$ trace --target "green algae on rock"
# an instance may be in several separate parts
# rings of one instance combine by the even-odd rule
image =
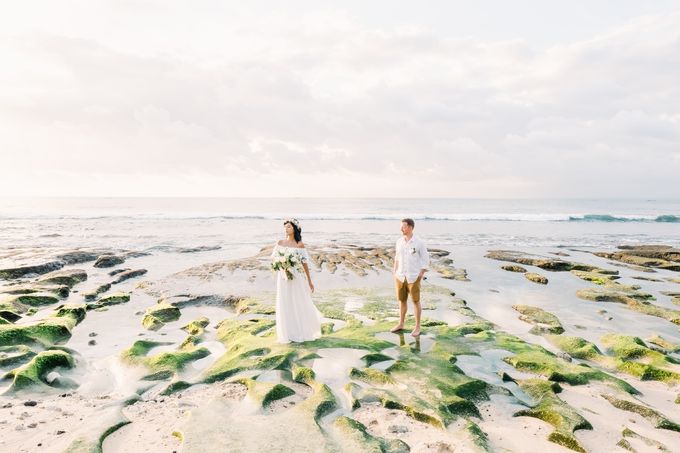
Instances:
[[[561,359],[540,346],[526,343],[517,337],[502,333],[498,333],[493,336],[495,343],[498,347],[515,353],[515,355],[503,358],[505,362],[522,371],[544,376],[549,380],[555,382],[564,382],[574,385],[583,385],[593,381],[601,381],[610,383],[631,394],[640,394],[635,388],[626,382],[602,371],[580,364],[571,363]],[[558,336],[548,336],[549,340]]]
[[[550,441],[575,451],[585,453],[586,451],[572,434],[577,430],[585,429],[589,430],[593,429],[591,424],[572,407],[561,400],[557,395],[561,390],[558,384],[538,379],[520,380],[520,388],[538,402],[534,407],[517,412],[513,416],[528,416],[540,419],[552,425],[556,429],[547,437]]]
[[[657,451],[670,452],[670,450],[662,443],[648,437],[639,434],[633,431],[626,427],[622,432],[622,439],[616,445],[627,450],[635,452],[636,451],[628,441],[627,438],[632,438],[637,439],[641,441],[647,446],[651,447]]]
[[[664,353],[673,352],[680,352],[680,345],[675,344],[668,341],[659,335],[656,334],[644,340],[649,344],[652,344],[664,350]]]
[[[512,306],[512,308],[520,313],[520,319],[528,323],[536,325],[529,332],[536,334],[546,333],[559,334],[563,333],[564,329],[556,316],[540,308],[526,305],[517,304]]]
[[[94,302],[87,303],[86,305],[88,310],[92,310],[100,308],[129,302],[130,298],[130,294],[122,292],[117,292],[102,297]]]
[[[28,345],[38,344],[43,346],[64,343],[71,337],[71,330],[83,319],[82,312],[82,306],[74,305],[67,305],[62,307],[53,315],[33,324],[16,325],[12,324],[0,325],[0,346],[6,346],[23,344]]]
[[[406,453],[410,451],[409,445],[398,439],[387,439],[371,435],[364,424],[346,416],[339,416],[333,423],[333,427],[336,432],[336,436],[340,438],[339,443],[349,451],[359,451],[369,453]]]
[[[603,273],[594,271],[590,271],[572,270],[571,273],[579,278],[583,280],[592,282],[601,285],[608,283],[612,281],[620,278],[620,276],[612,273]]]
[[[182,329],[191,335],[198,336],[203,334],[210,321],[207,317],[203,316],[190,322],[189,324],[185,325]]]
[[[22,294],[6,295],[0,299],[0,309],[20,314],[26,313],[30,307],[38,307],[50,305],[60,302],[60,298],[51,293],[30,293],[28,294]]]
[[[118,273],[116,278],[110,284],[117,284],[129,279],[141,276],[147,273],[147,269],[136,269],[134,270],[128,270]]]
[[[124,263],[125,259],[122,257],[114,255],[110,255],[100,255],[97,259],[93,265],[96,268],[105,268],[112,267]]]
[[[37,354],[25,345],[16,345],[14,346],[4,346],[0,347],[0,367],[6,367],[20,365],[27,362]]]
[[[524,273],[525,278],[535,283],[540,284],[546,285],[548,284],[548,280],[546,277],[536,273],[525,272],[527,273]]]
[[[52,283],[61,285],[65,285],[71,288],[77,284],[87,280],[87,271],[80,269],[63,269],[61,270],[53,271],[37,279],[39,283]]]
[[[652,422],[656,428],[670,430],[680,432],[680,425],[672,421],[657,411],[649,407],[639,403],[624,399],[621,399],[609,394],[602,394],[601,396],[613,406],[619,409],[630,412],[636,413]]]
[[[500,267],[502,268],[501,269],[511,272],[522,273],[526,273],[527,271],[524,267],[516,265],[504,265]]]
[[[653,304],[649,301],[654,299],[653,295],[638,291],[639,287],[633,286],[621,285],[615,282],[611,282],[595,287],[578,290],[576,294],[581,299],[599,302],[614,302],[624,304],[628,309],[652,316],[663,318],[675,324],[680,325],[680,310],[674,310]]]
[[[7,373],[4,377],[6,379],[12,379],[12,383],[8,391],[13,392],[36,386],[48,386],[46,379],[47,374],[56,368],[72,368],[75,364],[73,358],[69,353],[58,350],[47,350],[39,353],[32,358],[30,362],[22,366]]]
[[[78,430],[78,436],[62,453],[103,453],[103,442],[108,436],[127,424],[132,423],[122,414],[121,405],[103,406],[94,416],[96,427],[94,428],[90,425],[85,429]]]
[[[0,269],[0,279],[15,279],[23,277],[29,274],[43,274],[60,269],[65,265],[63,261],[58,260],[36,265],[20,266],[20,267]]]
[[[378,385],[391,384],[395,383],[394,379],[389,375],[381,370],[370,368],[365,368],[361,370],[353,367],[349,372],[349,376],[353,379],[365,382],[369,384]]]
[[[572,357],[585,360],[590,360],[602,354],[595,344],[587,341],[580,337],[563,335],[548,335],[544,338],[564,352],[568,353]]]
[[[143,365],[154,373],[162,371],[169,371],[176,373],[182,370],[187,363],[206,357],[211,353],[207,348],[190,346],[173,351],[163,352],[152,356],[148,356],[149,351],[158,346],[167,345],[172,343],[143,340],[138,340],[129,348],[123,351],[121,355],[123,359],[132,364]]]
[[[82,295],[86,301],[91,301],[96,299],[98,295],[107,291],[111,288],[111,284],[110,283],[106,283],[104,284],[98,286],[98,287],[88,291],[82,293]]]
[[[594,266],[566,261],[559,259],[526,253],[517,251],[505,250],[491,250],[484,257],[501,261],[515,262],[515,263],[535,266],[548,271],[568,271],[572,270],[597,271],[604,273],[616,271],[608,271]]]
[[[660,245],[643,245],[641,246],[619,246],[619,251],[613,252],[596,252],[594,255],[628,264],[645,267],[680,272],[680,250],[670,246]]]
[[[295,394],[295,391],[289,387],[282,384],[277,383],[256,381],[256,380],[249,378],[243,378],[233,381],[245,385],[248,389],[248,396],[257,402],[260,407],[265,408],[275,401]]]
[[[158,330],[168,322],[176,321],[180,318],[181,314],[180,310],[175,306],[167,303],[161,302],[147,309],[142,321],[142,325],[149,330]]]

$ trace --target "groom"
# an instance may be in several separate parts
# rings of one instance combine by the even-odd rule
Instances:
[[[406,218],[401,221],[401,232],[403,236],[396,241],[396,250],[393,271],[397,297],[400,303],[400,321],[390,332],[396,332],[403,330],[407,308],[408,295],[410,294],[414,307],[416,325],[411,335],[415,337],[420,335],[421,306],[420,301],[420,286],[422,278],[429,264],[429,254],[423,241],[413,234],[415,224],[413,219]]]

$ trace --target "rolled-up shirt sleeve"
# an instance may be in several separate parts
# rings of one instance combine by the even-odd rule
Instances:
[[[421,258],[421,263],[420,268],[423,269],[428,269],[430,262],[430,258],[429,253],[425,245],[421,240],[420,245],[420,247],[419,254]]]

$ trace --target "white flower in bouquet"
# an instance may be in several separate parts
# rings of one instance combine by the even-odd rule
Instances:
[[[288,280],[292,280],[294,277],[294,272],[302,272],[304,259],[300,254],[288,251],[289,252],[278,251],[272,260],[271,267],[272,271],[279,271],[283,270]]]

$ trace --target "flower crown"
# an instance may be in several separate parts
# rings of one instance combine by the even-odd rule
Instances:
[[[299,221],[297,219],[293,218],[289,218],[284,221],[284,224],[289,223],[293,225],[297,228],[300,229]]]

